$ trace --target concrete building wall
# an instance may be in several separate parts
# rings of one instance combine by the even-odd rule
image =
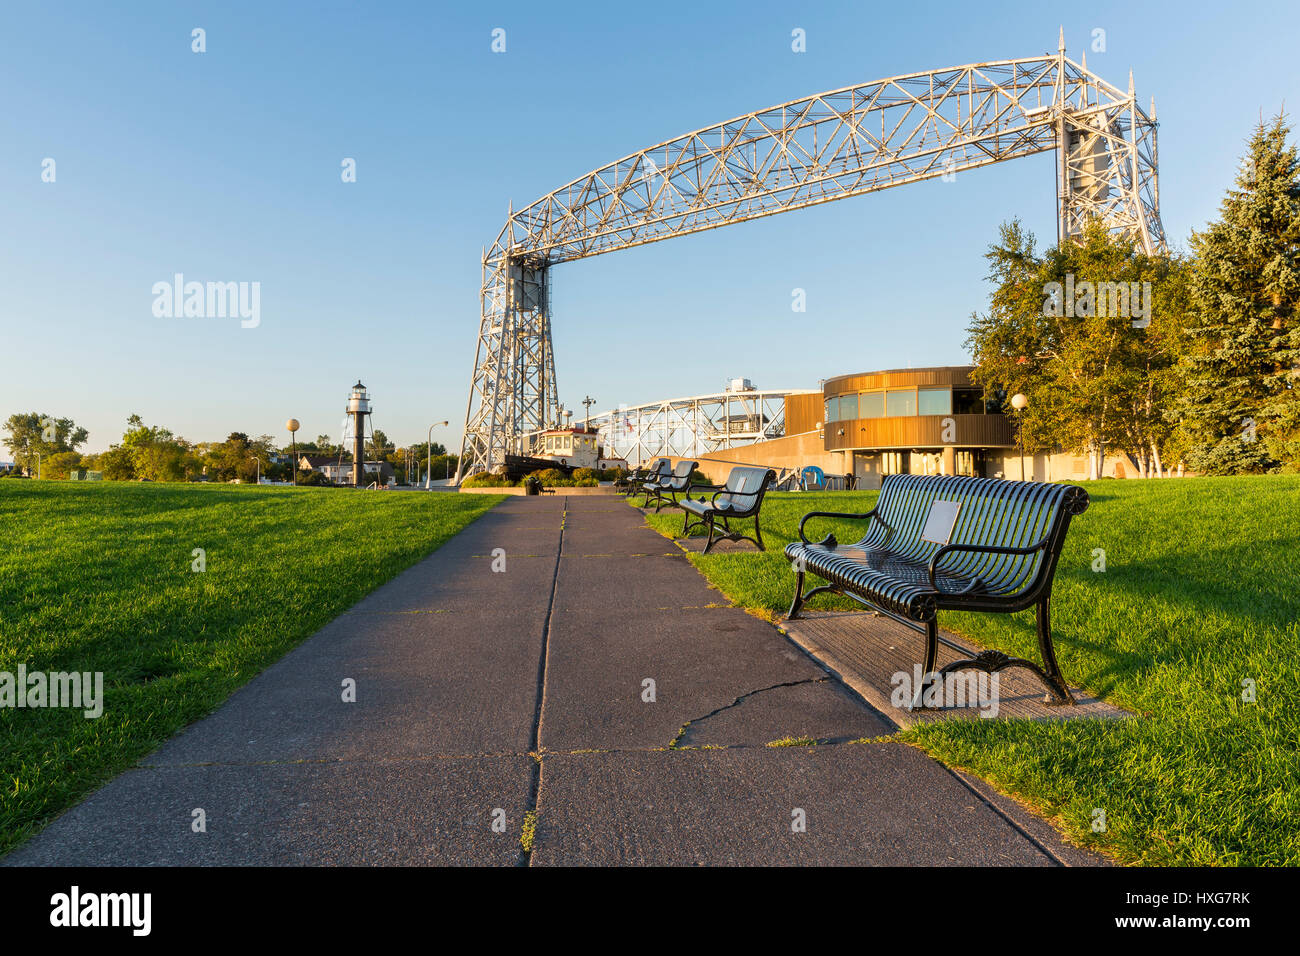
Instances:
[[[826,452],[822,434],[816,430],[716,452],[698,458],[700,470],[714,483],[722,483],[735,465],[760,465],[780,471],[784,468],[794,470],[810,465],[819,467],[829,475],[844,475],[850,470],[850,458],[842,452]]]
[[[995,453],[990,451],[986,465],[986,477],[1000,477],[1013,480],[1056,481],[1080,481],[1088,479],[1088,463],[1085,456],[1066,453],[1041,453],[1025,455],[1022,471],[1020,453],[1013,451]],[[1101,477],[1120,478],[1134,478],[1140,476],[1137,470],[1127,458],[1119,455],[1108,455],[1105,460]]]

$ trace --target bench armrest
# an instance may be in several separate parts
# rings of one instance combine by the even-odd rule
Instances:
[[[929,563],[928,570],[928,578],[931,588],[937,591],[936,574],[938,562],[945,554],[953,552],[979,552],[991,554],[1014,555],[1029,555],[1046,548],[1050,540],[1050,534],[1034,544],[1026,547],[1013,547],[967,544],[951,544],[945,545],[936,550]],[[970,590],[978,581],[978,577],[971,582],[966,590]]]
[[[711,484],[696,484],[689,487],[688,491],[711,492],[719,492],[725,489],[725,485]]]
[[[870,519],[876,515],[877,509],[873,509],[866,513],[855,513],[809,512],[802,519],[799,526],[799,536],[804,544],[814,544],[804,535],[804,526],[809,519],[816,517],[822,517],[855,520]],[[837,542],[833,534],[828,534],[827,538],[818,543],[831,548],[836,546]]]

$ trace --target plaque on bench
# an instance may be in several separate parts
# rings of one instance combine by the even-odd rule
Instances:
[[[923,540],[941,545],[948,545],[961,505],[960,501],[935,500],[931,506],[921,536]]]

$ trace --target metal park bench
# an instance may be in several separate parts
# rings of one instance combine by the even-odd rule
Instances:
[[[844,594],[927,636],[922,685],[912,704],[919,707],[927,683],[954,671],[971,668],[991,673],[1010,667],[1025,667],[1038,675],[1056,703],[1076,703],[1057,665],[1052,639],[1049,612],[1051,584],[1071,518],[1084,512],[1090,503],[1086,491],[1075,486],[954,476],[886,475],[875,508],[865,514],[807,513],[799,524],[800,541],[787,545],[784,554],[794,562],[797,588],[788,616],[795,620],[804,602],[823,591]],[[1011,613],[1035,606],[1038,642],[1044,666],[991,649],[966,658],[968,651],[937,635],[937,610],[958,610]],[[867,520],[865,535],[853,545],[839,545],[832,533],[814,544],[804,535],[804,526],[814,517]],[[939,642],[964,655],[934,675]],[[803,594],[806,571],[829,582]]]
[[[666,476],[671,473],[670,458],[657,458],[647,468],[634,470],[622,479],[615,482],[616,489],[622,489],[625,497],[631,497],[638,493],[645,481]]]
[[[714,495],[696,500],[687,496],[680,506],[686,513],[683,534],[689,534],[692,527],[707,527],[709,538],[703,553],[708,553],[715,542],[717,523],[721,520],[723,533],[716,540],[751,540],[761,551],[765,551],[759,525],[759,513],[767,488],[776,480],[775,470],[753,466],[733,467],[724,485],[695,486],[691,491],[713,491]],[[750,518],[754,518],[754,536],[744,535],[730,528],[730,521]]]
[[[664,504],[680,507],[677,497],[678,494],[683,494],[690,489],[690,476],[699,462],[681,459],[669,474],[647,480],[641,485],[641,490],[646,496],[644,507],[648,507],[653,498],[656,514]]]

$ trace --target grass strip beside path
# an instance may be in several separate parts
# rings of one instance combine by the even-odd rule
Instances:
[[[215,709],[229,694],[377,586],[421,559],[501,500],[500,496],[242,486],[0,481],[0,670],[104,672],[104,715],[87,720],[79,709],[0,709],[0,853],[12,849],[48,819],[139,759],[176,731]],[[194,571],[195,549],[203,549],[206,571]]]

